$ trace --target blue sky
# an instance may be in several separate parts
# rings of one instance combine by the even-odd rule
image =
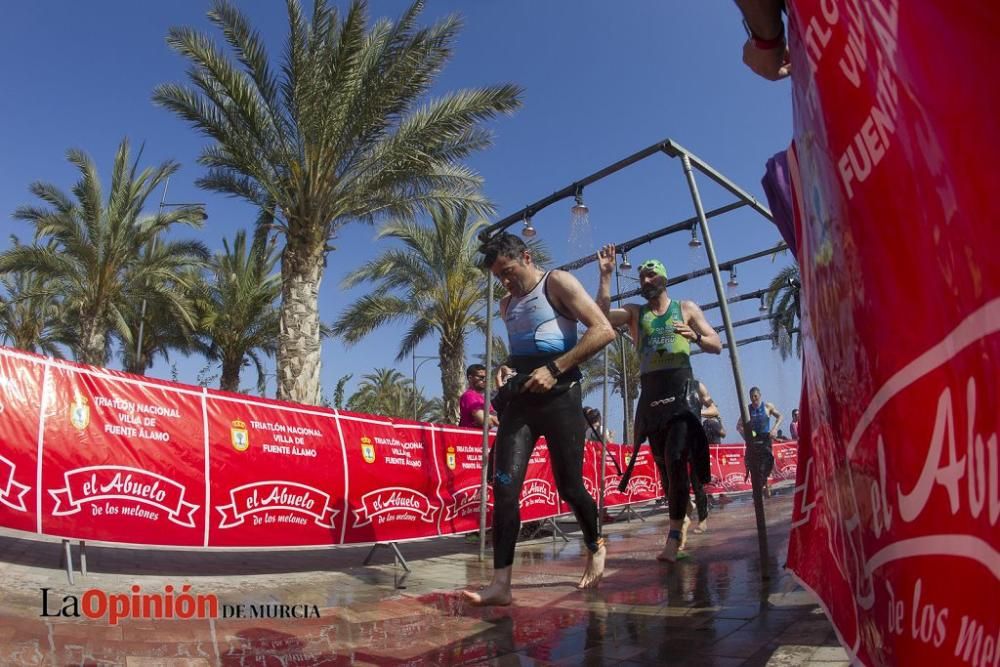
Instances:
[[[470,159],[501,217],[659,140],[670,136],[763,200],[760,180],[766,158],[787,146],[791,136],[790,83],[771,84],[751,74],[739,61],[744,33],[735,7],[727,2],[486,1],[431,0],[423,15],[424,22],[459,11],[465,23],[452,60],[437,82],[436,91],[511,81],[525,88],[521,111],[492,123],[496,146]],[[0,250],[11,232],[28,238],[29,229],[9,216],[19,204],[33,203],[27,187],[34,180],[50,181],[68,190],[76,177],[64,156],[71,146],[90,152],[107,182],[114,151],[122,136],[145,145],[144,165],[173,157],[184,166],[170,182],[169,202],[206,202],[209,219],[198,236],[214,250],[238,229],[251,226],[256,213],[244,203],[197,189],[192,183],[203,171],[195,160],[205,140],[172,115],[152,105],[151,92],[158,83],[184,80],[185,62],[167,47],[164,37],[170,25],[196,26],[215,35],[205,18],[208,2],[142,3],[106,0],[98,3],[40,1],[5,5],[0,31],[0,188],[0,218],[4,226]],[[590,243],[570,242],[570,202],[556,204],[535,217],[534,223],[558,264],[594,250],[597,244],[629,239],[694,214],[679,162],[658,155],[591,186],[584,195],[591,212]],[[342,374],[355,374],[349,388],[374,367],[395,366],[409,376],[411,361],[394,362],[400,328],[381,330],[349,350],[336,340],[325,343],[322,378],[328,394]],[[329,322],[364,291],[340,289],[341,278],[386,247],[373,241],[374,228],[357,225],[344,228],[329,261],[321,293],[321,316]],[[766,342],[740,348],[746,383],[761,385],[765,396],[787,415],[799,400],[800,372],[797,360],[783,363]],[[746,209],[725,215],[712,224],[718,254],[724,260],[771,246],[780,239],[775,228]],[[738,411],[727,355],[696,357],[695,372],[710,385],[731,431]],[[638,248],[631,259],[661,258],[674,276],[705,265],[705,256],[691,253],[682,234]],[[277,58],[286,38],[284,2],[242,3]],[[761,288],[792,258],[786,255],[739,266],[740,292]],[[674,287],[671,296],[703,302],[716,300],[709,278]],[[181,381],[194,382],[205,361],[199,357],[175,357]],[[440,384],[435,361],[421,367],[417,381],[430,395],[440,394]],[[698,182],[707,208],[730,202],[730,197],[703,177]],[[371,15],[395,17],[409,4],[395,0],[371,2]],[[734,320],[756,316],[757,301],[733,305]],[[596,289],[596,267],[588,266],[576,273],[588,289]],[[764,323],[738,329],[740,339],[766,332]],[[620,434],[621,410],[613,401],[609,424]],[[436,341],[428,341],[417,353],[436,355]],[[151,374],[168,377],[170,367],[159,363]],[[482,340],[471,339],[469,357],[481,351]],[[720,322],[717,309],[708,315],[713,325]],[[255,383],[246,370],[243,386]],[[600,404],[596,393],[586,402]]]

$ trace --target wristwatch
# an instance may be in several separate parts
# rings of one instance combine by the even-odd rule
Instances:
[[[545,365],[545,366],[552,376],[554,378],[558,378],[561,373],[558,367],[554,362],[550,360]]]
[[[696,332],[696,337],[695,342],[700,346],[703,337],[701,333],[700,332]]]

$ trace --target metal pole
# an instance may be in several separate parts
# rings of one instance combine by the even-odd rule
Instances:
[[[632,439],[631,414],[629,398],[629,391],[627,361],[627,355],[624,341],[619,335],[616,339],[620,347],[621,355],[621,378],[623,405],[624,420],[624,432],[623,443],[630,443]],[[621,293],[620,282],[620,276],[618,267],[616,262],[615,272],[616,282],[616,292]],[[621,308],[621,298],[618,302],[618,307]]]
[[[732,342],[736,341],[717,259],[715,254],[713,242],[705,215],[688,154],[681,152],[680,156],[698,218],[706,253],[708,257],[728,341]],[[761,576],[763,580],[769,579],[768,566],[768,550],[766,526],[762,494],[762,483],[759,466],[751,464],[750,469],[759,551]],[[740,409],[747,455],[753,446],[749,426],[749,414],[736,344],[730,344],[728,348]]]
[[[411,387],[412,391],[412,408],[413,420],[417,421],[417,403],[416,380],[416,360],[415,349],[411,351],[412,371],[412,375],[411,377],[412,383]]]
[[[601,451],[599,471],[599,484],[600,490],[599,495],[598,518],[598,534],[601,533],[605,508],[605,477],[607,458],[607,438],[605,437],[606,427],[605,426],[608,414],[608,392],[609,358],[607,347],[606,345],[603,350],[604,375],[602,391],[602,417],[599,428],[601,432],[597,434],[600,438],[601,444]]]
[[[141,357],[143,345],[144,327],[144,323],[147,307],[147,301],[144,297],[142,301],[140,315],[140,324],[138,334],[138,339],[136,345],[136,361],[137,365],[141,361]],[[164,189],[162,193],[158,208],[158,215],[162,214],[166,196],[169,185],[169,176],[164,181]],[[154,253],[158,236],[154,236],[151,243],[150,250],[150,254]]]
[[[490,412],[490,389],[492,385],[493,319],[492,315],[493,301],[493,284],[491,272],[487,269],[485,273],[487,297],[486,316],[486,350],[485,361],[487,382],[484,411],[484,419],[482,437],[482,453],[479,533],[479,561],[485,560],[486,525],[487,507],[487,474],[489,450]]]

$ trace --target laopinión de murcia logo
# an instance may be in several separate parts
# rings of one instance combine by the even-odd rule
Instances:
[[[96,588],[88,589],[78,596],[71,594],[60,596],[50,588],[40,588],[41,598],[41,617],[59,617],[86,618],[92,620],[105,620],[113,626],[126,619],[151,619],[155,620],[174,619],[240,618],[257,619],[297,619],[320,618],[317,605],[266,603],[222,603],[215,593],[193,593],[191,584],[185,584],[176,589],[171,585],[165,585],[162,591],[144,592],[140,585],[133,584],[128,593],[110,593]]]

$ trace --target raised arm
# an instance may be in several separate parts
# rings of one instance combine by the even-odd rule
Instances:
[[[548,279],[549,296],[559,311],[583,323],[587,328],[576,345],[553,362],[560,372],[579,365],[597,353],[614,339],[615,333],[607,318],[576,278],[567,272],[557,270],[551,272]],[[556,384],[556,379],[548,369],[544,366],[532,372],[531,377],[525,384],[525,390],[536,392],[545,392]]]
[[[614,244],[608,244],[600,249],[597,256],[599,271],[599,285],[595,301],[601,310],[607,317],[612,327],[616,328],[627,325],[632,329],[633,310],[629,308],[610,308],[610,280],[615,268],[616,257]]]

